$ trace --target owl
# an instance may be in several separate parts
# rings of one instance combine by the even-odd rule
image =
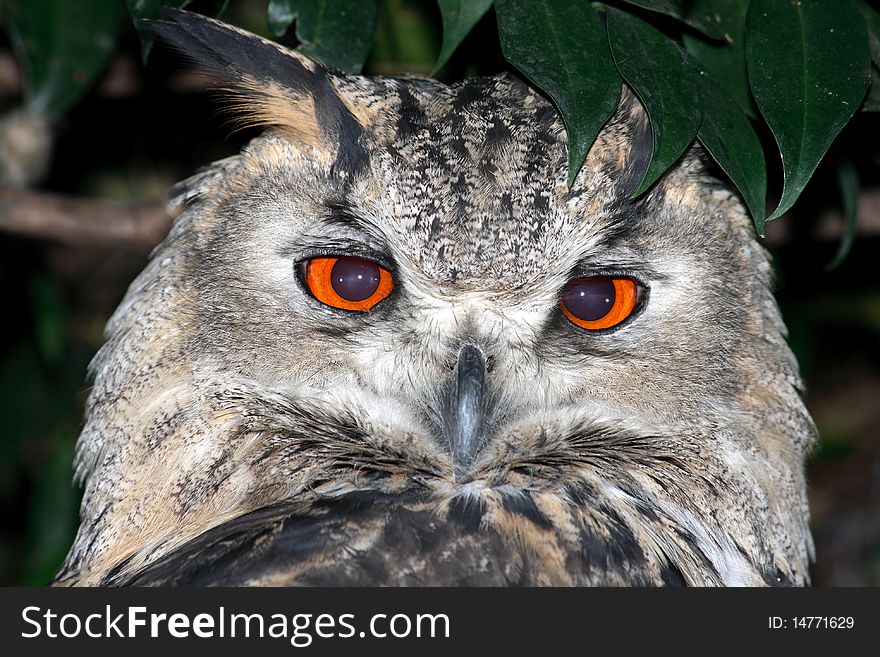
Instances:
[[[152,29],[219,82],[241,122],[266,128],[236,156],[216,162],[173,190],[176,222],[107,325],[105,343],[91,365],[92,386],[74,467],[84,488],[79,533],[55,581],[59,585],[797,585],[808,583],[813,550],[803,468],[816,432],[801,399],[801,381],[771,289],[772,268],[739,198],[694,145],[645,195],[633,196],[652,156],[651,126],[637,98],[626,87],[572,186],[567,185],[567,139],[561,116],[545,97],[512,74],[467,79],[449,86],[426,79],[345,75],[266,40],[204,17],[174,11]]]

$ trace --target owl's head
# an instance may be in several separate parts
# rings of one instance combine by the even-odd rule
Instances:
[[[770,289],[770,266],[738,198],[693,149],[645,194],[633,198],[654,147],[649,123],[637,99],[626,90],[570,188],[565,127],[550,101],[511,74],[447,85],[421,78],[373,78],[340,74],[270,42],[211,20],[179,11],[154,29],[205,68],[231,93],[238,118],[266,128],[240,155],[217,163],[177,188],[178,219],[108,326],[108,341],[93,363],[95,383],[79,448],[78,472],[86,482],[82,526],[60,580],[94,582],[147,566],[207,530],[271,504],[290,503],[306,516],[319,505],[366,492],[422,513],[437,526],[456,526],[446,550],[488,582],[512,581],[530,567],[535,583],[767,583],[804,581],[811,549],[802,466],[814,432],[798,394],[799,378]],[[352,524],[349,549],[378,552],[386,539],[368,518]],[[395,554],[400,579],[417,572],[428,581],[424,554]],[[503,564],[466,559],[491,543]],[[336,572],[356,569],[337,554]],[[302,565],[291,580],[312,581]]]

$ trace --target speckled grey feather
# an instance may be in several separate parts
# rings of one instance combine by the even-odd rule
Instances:
[[[91,365],[94,381],[75,466],[85,489],[79,534],[56,580],[60,584],[358,584],[751,585],[807,583],[812,550],[803,470],[815,431],[798,393],[801,382],[771,290],[771,268],[740,201],[728,184],[711,176],[699,151],[694,147],[645,196],[631,199],[651,150],[649,125],[636,99],[624,89],[619,110],[602,131],[572,189],[566,187],[566,138],[562,122],[549,101],[510,74],[447,86],[427,79],[346,77],[232,28],[181,11],[156,28],[159,34],[198,59],[239,96],[240,110],[268,129],[238,156],[219,162],[177,188],[175,202],[181,213],[107,326],[107,341]],[[368,313],[344,312],[318,303],[303,287],[296,263],[327,253],[351,253],[376,260],[394,274],[395,291]],[[473,345],[486,356],[485,396],[492,401],[472,464],[458,470],[443,431],[444,401],[462,345]],[[557,301],[566,281],[585,274],[626,275],[642,281],[647,297],[633,316],[615,329],[590,334],[564,318]]]

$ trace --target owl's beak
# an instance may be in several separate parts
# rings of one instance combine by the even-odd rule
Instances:
[[[456,366],[448,384],[443,411],[443,429],[453,458],[454,473],[457,478],[466,472],[482,446],[486,412],[486,362],[482,350],[472,345],[465,345],[460,349]]]

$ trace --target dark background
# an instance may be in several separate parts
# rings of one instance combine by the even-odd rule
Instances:
[[[824,270],[837,248],[841,226],[840,201],[831,164],[823,164],[794,211],[769,226],[767,244],[777,260],[778,296],[808,387],[806,399],[823,439],[809,466],[810,495],[817,555],[813,576],[816,585],[880,585],[880,248],[880,183],[877,164],[863,155],[879,145],[874,117],[858,116],[845,130],[828,161],[844,155],[856,159],[862,180],[858,235],[849,258],[833,273]],[[76,528],[79,491],[71,485],[71,464],[87,391],[86,366],[101,342],[104,323],[149,255],[149,245],[71,245],[68,240],[30,238],[0,232],[0,491],[0,584],[42,585],[49,581],[65,554]],[[126,26],[108,69],[87,96],[52,126],[54,156],[39,190],[122,203],[160,199],[167,188],[205,163],[236,152],[254,133],[230,133],[203,82],[166,52],[157,48],[145,69],[141,64],[138,37],[122,14]],[[440,20],[432,2],[383,1],[379,32],[365,73],[429,73],[440,47]],[[439,76],[447,81],[504,68],[491,11]],[[0,117],[21,103],[21,89],[7,39],[0,33]],[[232,3],[224,18],[265,36],[265,1],[244,0]],[[214,15],[222,3],[204,1],[190,8]]]

